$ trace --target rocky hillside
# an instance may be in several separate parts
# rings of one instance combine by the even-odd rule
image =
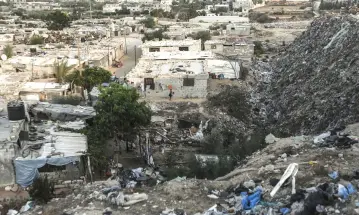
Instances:
[[[322,17],[313,21],[308,30],[295,40],[272,64],[272,72],[271,81],[259,87],[260,91],[258,102],[259,106],[256,110],[262,112],[262,116],[265,115],[269,126],[274,133],[280,136],[288,136],[298,134],[314,134],[322,131],[329,127],[333,127],[342,124],[347,124],[359,121],[359,78],[358,74],[359,56],[359,20],[351,16],[337,16],[335,17]]]

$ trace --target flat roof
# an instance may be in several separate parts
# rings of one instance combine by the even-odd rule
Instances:
[[[86,135],[78,133],[78,129],[82,129],[82,126],[78,127],[73,127],[73,123],[70,125],[66,123],[47,121],[43,121],[39,123],[33,123],[33,127],[37,130],[29,133],[36,133],[37,139],[33,141],[29,140],[24,147],[17,160],[29,159],[44,158],[49,156],[54,157],[65,157],[80,156],[86,153],[88,148]],[[41,148],[37,150],[32,150],[29,152],[25,151],[29,147],[38,144],[42,144]],[[69,131],[63,130],[67,128],[75,131]],[[83,124],[83,122],[78,121],[79,124]]]
[[[21,91],[30,92],[34,92],[51,91],[64,91],[68,89],[69,89],[70,84],[63,84],[48,82],[26,82],[22,87],[20,90]]]
[[[235,22],[242,23],[249,23],[249,19],[248,17],[230,16],[198,16],[189,20],[190,23],[202,21],[205,22],[217,22],[222,23],[226,22],[237,23]]]
[[[180,77],[192,74],[194,75],[205,74],[202,61],[149,61],[141,60],[137,65],[131,72],[126,75],[126,77],[131,78],[154,77]]]
[[[53,120],[58,120],[62,121],[64,120],[73,121],[78,118],[81,119],[88,119],[93,117],[97,114],[96,113],[93,107],[87,106],[77,106],[71,105],[57,104],[53,104],[46,102],[39,102],[33,107],[31,107],[31,111],[35,114],[39,114],[40,113],[44,114]]]
[[[195,44],[199,44],[202,42],[199,40],[191,40],[185,39],[187,40],[171,40],[153,41],[148,41],[144,43],[144,44],[140,46],[141,48],[156,47],[164,47],[181,46],[190,46]]]
[[[209,51],[189,52],[191,51],[178,51],[176,52],[154,52],[146,53],[146,55],[142,55],[141,59],[147,59],[166,60],[181,60],[202,59],[213,58],[213,52]]]
[[[203,44],[224,44],[224,41],[218,40],[208,40]]]

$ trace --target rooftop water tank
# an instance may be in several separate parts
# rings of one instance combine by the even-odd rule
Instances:
[[[13,100],[15,101],[10,101],[7,105],[8,118],[11,122],[12,121],[22,120],[26,118],[25,111],[25,106],[23,102],[21,101]]]

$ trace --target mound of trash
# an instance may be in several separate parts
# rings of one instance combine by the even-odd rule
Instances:
[[[359,121],[359,78],[358,74],[359,56],[359,20],[352,16],[337,16],[333,17],[321,17],[313,21],[308,29],[291,44],[272,64],[272,75],[269,83],[264,83],[259,87],[261,97],[255,102],[261,105],[256,110],[264,114],[267,122],[272,131],[279,136],[288,136],[300,134],[310,134],[319,133],[331,127],[353,123]]]

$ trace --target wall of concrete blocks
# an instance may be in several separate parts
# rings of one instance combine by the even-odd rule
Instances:
[[[250,44],[246,45],[242,45],[232,46],[224,46],[224,53],[231,54],[235,54],[241,56],[246,56],[250,57],[253,56],[254,52],[254,45]]]
[[[169,98],[169,90],[168,86],[171,85],[174,93],[174,98],[205,98],[207,95],[207,90],[208,74],[202,74],[200,75],[192,76],[188,76],[188,78],[195,78],[194,86],[183,86],[183,81],[185,77],[174,77],[154,78],[155,88],[154,90],[150,90],[148,86],[146,89],[146,97],[159,98]],[[136,87],[137,85],[145,80],[142,78],[138,78],[134,79],[129,80],[134,82]],[[160,88],[160,83],[163,87],[163,89]]]
[[[13,143],[0,143],[0,187],[3,187],[9,185],[14,184],[15,180],[14,166],[13,165],[12,161],[16,156],[17,154],[16,147],[14,147]]]

